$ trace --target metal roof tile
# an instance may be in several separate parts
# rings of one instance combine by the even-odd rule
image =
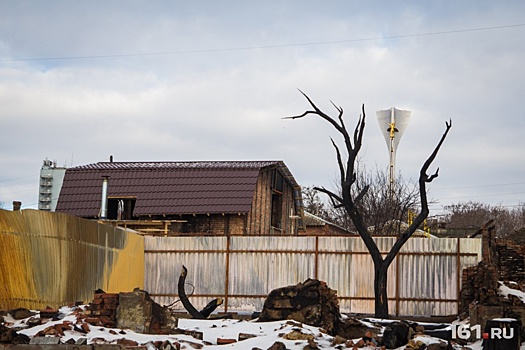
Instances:
[[[179,214],[198,213],[247,213],[250,209],[258,174],[262,168],[273,166],[279,167],[286,177],[290,179],[294,187],[299,187],[282,161],[220,161],[216,162],[100,162],[67,169],[56,210],[80,216],[97,216],[99,211],[102,180],[102,176],[109,176],[108,196],[135,196],[137,200],[135,206],[135,215]],[[78,202],[82,202],[81,209]]]

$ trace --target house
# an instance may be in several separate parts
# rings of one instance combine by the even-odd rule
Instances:
[[[259,235],[272,234],[295,235],[303,229],[303,217],[301,189],[283,161],[205,161],[183,162],[115,162],[111,161],[78,166],[66,170],[57,205],[56,211],[90,219],[97,219],[150,234],[194,234]]]

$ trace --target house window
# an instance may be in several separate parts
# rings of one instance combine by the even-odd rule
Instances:
[[[108,198],[108,205],[107,220],[133,220],[133,212],[136,202],[136,198]]]
[[[281,173],[276,169],[273,171],[272,178],[272,188],[282,193],[284,188],[284,179]]]
[[[272,202],[271,204],[272,208],[271,222],[271,226],[280,229],[282,225],[282,194],[274,191],[272,194]]]
[[[275,228],[282,229],[282,216],[283,218],[282,209],[283,204],[282,201],[282,196],[284,189],[284,184],[285,180],[283,176],[279,170],[274,169],[272,173],[271,185],[272,189],[271,212],[271,226]]]

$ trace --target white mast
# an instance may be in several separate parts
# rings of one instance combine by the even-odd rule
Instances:
[[[384,136],[389,152],[389,170],[388,174],[389,190],[391,197],[395,191],[395,171],[396,151],[400,140],[408,124],[412,112],[405,110],[399,110],[393,107],[387,110],[377,111],[376,113],[379,125]]]

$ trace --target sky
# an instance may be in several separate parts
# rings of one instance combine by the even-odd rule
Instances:
[[[329,124],[314,116],[291,120],[282,118],[300,114],[311,108],[298,89],[306,93],[327,115],[338,116],[331,102],[343,108],[346,126],[353,131],[364,103],[366,124],[360,160],[369,169],[388,169],[389,153],[375,112],[393,107],[411,111],[411,118],[397,150],[396,169],[407,180],[417,181],[420,169],[445,130],[445,121],[452,120],[452,129],[430,170],[432,174],[439,166],[439,176],[429,185],[430,215],[438,215],[447,204],[474,201],[514,208],[525,202],[525,146],[521,138],[525,127],[525,114],[520,106],[525,88],[525,1],[398,1],[394,2],[354,0],[312,1],[110,1],[0,1],[0,201],[7,210],[15,199],[22,201],[22,208],[37,208],[39,173],[43,160],[47,158],[66,168],[108,160],[110,155],[118,161],[283,160],[301,186],[325,186],[332,189],[338,173],[331,137],[341,145],[339,136]]]

